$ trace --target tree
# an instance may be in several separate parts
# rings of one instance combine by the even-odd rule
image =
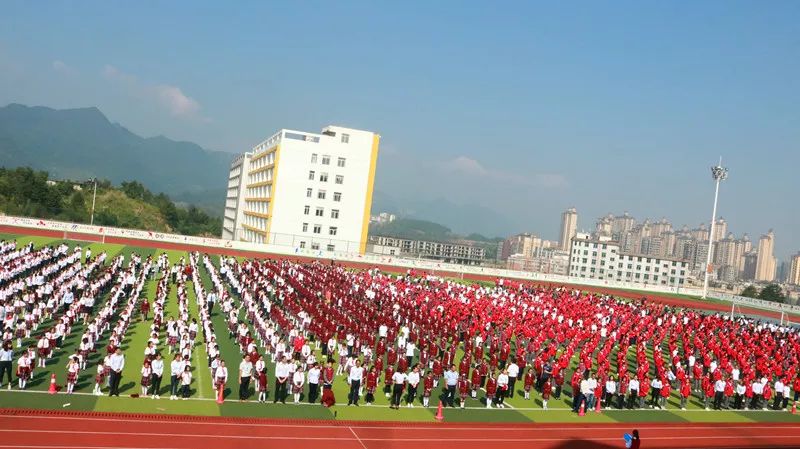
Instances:
[[[786,299],[779,284],[770,284],[763,288],[759,295],[759,298],[764,300],[773,302],[784,303]]]
[[[749,285],[741,292],[740,296],[753,298],[757,298],[759,297],[759,293],[758,289],[754,286],[753,285]]]

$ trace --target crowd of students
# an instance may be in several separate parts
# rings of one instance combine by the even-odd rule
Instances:
[[[125,361],[120,349],[126,332],[135,314],[149,323],[140,382],[141,394],[158,400],[165,371],[170,377],[170,399],[188,398],[197,368],[191,364],[196,350],[203,350],[214,389],[223,390],[235,378],[238,384],[238,400],[249,400],[252,386],[260,402],[286,403],[287,398],[330,406],[336,401],[332,388],[338,377],[349,385],[348,405],[372,404],[381,389],[393,408],[431,405],[430,398],[440,396],[446,405],[465,407],[467,399],[482,396],[486,407],[505,408],[507,399],[520,391],[526,401],[537,395],[546,410],[549,400],[569,394],[574,411],[602,406],[616,408],[664,408],[672,396],[683,409],[693,397],[706,409],[785,409],[800,396],[800,374],[797,369],[800,346],[797,329],[741,317],[673,309],[648,300],[632,301],[564,288],[544,287],[500,279],[492,286],[468,285],[413,271],[393,276],[375,270],[352,271],[333,263],[300,264],[286,260],[247,260],[191,254],[171,266],[166,256],[143,260],[134,254],[126,266],[121,255],[105,266],[106,254],[82,257],[82,249],[18,247],[12,242],[0,243],[0,308],[3,318],[3,348],[0,352],[0,382],[10,380],[15,347],[26,341],[35,342],[17,358],[17,387],[23,389],[35,368],[44,367],[79,320],[85,325],[75,353],[66,357],[67,392],[73,392],[81,371],[96,368],[94,393],[119,395],[119,382]],[[228,334],[243,356],[229,367],[223,359],[211,317],[220,313]],[[105,354],[95,367],[87,366],[97,342],[108,338]],[[152,271],[157,277],[155,295],[151,300],[140,295]],[[178,314],[165,317],[166,300],[174,287]],[[192,282],[197,308],[190,314],[188,283]],[[199,271],[207,273],[212,285],[207,291]]]
[[[220,258],[220,275],[213,274],[217,292],[215,299],[227,319],[229,333],[245,356],[239,373],[250,374],[250,365],[266,356],[276,364],[274,402],[284,402],[286,387],[302,392],[304,384],[329,390],[333,382],[326,369],[345,378],[350,387],[347,404],[357,405],[362,396],[370,404],[381,381],[392,408],[399,408],[402,398],[410,408],[420,397],[424,406],[441,382],[444,402],[451,407],[483,392],[486,407],[505,407],[505,398],[512,396],[520,382],[526,400],[536,390],[545,408],[550,397],[561,399],[566,375],[572,371],[568,387],[574,408],[594,408],[598,402],[609,408],[664,408],[674,392],[684,410],[693,394],[705,408],[784,409],[800,395],[800,377],[797,371],[799,342],[797,329],[741,317],[737,319],[693,310],[674,310],[649,300],[627,302],[608,296],[560,288],[538,287],[501,279],[492,287],[471,286],[409,271],[405,276],[391,276],[375,270],[353,272],[331,263],[298,264],[290,261],[248,261]],[[253,376],[265,378],[266,363],[253,368]],[[248,384],[240,383],[240,399],[245,400]],[[204,257],[205,266],[215,269],[209,258]],[[263,385],[259,397],[264,400]]]

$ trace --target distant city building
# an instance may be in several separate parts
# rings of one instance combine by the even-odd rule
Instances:
[[[790,258],[789,266],[790,266],[787,278],[787,283],[795,285],[800,285],[800,252],[799,252]]]
[[[281,245],[315,250],[365,252],[380,136],[376,133],[328,125],[320,134],[283,129],[254,147],[251,151],[236,157],[231,165],[228,181],[223,238],[259,243]]]
[[[570,254],[569,275],[575,277],[645,284],[671,286],[683,286],[689,273],[689,263],[684,260],[662,257],[651,257],[639,254],[629,254],[621,251],[620,244],[607,237],[594,237],[585,233],[578,233],[572,241]]]
[[[567,251],[570,249],[570,240],[576,235],[578,216],[576,209],[573,207],[562,213],[561,217],[560,242],[560,249]]]
[[[767,234],[760,236],[758,248],[758,256],[756,265],[755,276],[755,281],[771,282],[775,279],[777,262],[774,256],[774,234],[771,229]]]
[[[614,216],[611,214],[607,214],[609,215],[599,218],[596,223],[596,227],[595,234],[599,236],[613,236],[613,230]]]
[[[518,253],[510,256],[507,261],[506,268],[514,270],[542,273],[547,274],[568,275],[569,263],[569,253],[553,248],[548,248],[541,251],[540,255],[533,257],[524,257]]]
[[[458,243],[450,242],[435,242],[384,236],[372,235],[369,238],[368,252],[382,255],[412,257],[439,260],[443,262],[472,265],[476,265],[485,261],[486,257],[485,248],[477,244],[477,242],[469,243],[463,241]]]
[[[715,225],[713,241],[716,242],[726,237],[728,233],[727,228],[728,230],[727,223],[724,219],[725,218],[721,218],[717,220]]]
[[[755,251],[750,251],[745,253],[744,260],[744,266],[743,273],[741,277],[742,280],[755,280],[757,263],[758,259],[758,253]]]
[[[613,217],[612,222],[612,238],[616,241],[620,241],[622,235],[633,229],[636,224],[636,220],[626,210],[622,215]]]
[[[393,222],[396,220],[396,215],[385,212],[382,212],[377,215],[371,216],[370,221],[371,223],[380,224],[385,224]]]
[[[595,225],[594,237],[608,237],[619,244],[622,253],[646,256],[653,258],[666,258],[686,261],[693,276],[702,276],[707,268],[706,259],[709,249],[709,226],[704,223],[693,229],[685,225],[679,228],[674,227],[670,221],[665,218],[655,221],[647,219],[639,223],[627,212],[622,215],[609,214],[598,219]],[[745,254],[752,250],[752,243],[746,233],[738,239],[728,231],[728,224],[723,217],[714,222],[714,241],[712,257],[711,276],[727,282],[735,282],[743,277],[745,266]]]

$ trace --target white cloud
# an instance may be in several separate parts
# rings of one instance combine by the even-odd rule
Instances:
[[[554,189],[568,187],[568,182],[566,177],[560,174],[552,173],[532,173],[524,175],[505,170],[486,167],[478,161],[472,158],[462,155],[448,161],[444,165],[445,171],[455,174],[481,178],[492,181],[534,187]]]
[[[77,70],[60,60],[54,60],[52,63],[53,70],[59,73],[66,75],[73,75],[77,73]]]
[[[448,166],[451,171],[458,172],[468,175],[485,176],[490,172],[480,164],[477,160],[464,156],[458,156],[448,162]]]
[[[111,65],[106,65],[102,71],[102,75],[106,78],[124,85],[135,96],[143,98],[156,104],[174,117],[189,120],[196,120],[208,123],[211,119],[202,115],[200,103],[182,92],[182,88],[165,84],[149,84],[139,81],[136,76],[125,72]]]
[[[153,88],[161,104],[168,109],[173,116],[180,117],[194,117],[199,113],[200,107],[199,103],[195,100],[185,95],[178,87],[166,85],[158,85]]]

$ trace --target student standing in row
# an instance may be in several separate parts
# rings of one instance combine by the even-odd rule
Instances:
[[[319,383],[321,372],[318,363],[315,362],[311,367],[307,373],[309,389],[309,403],[315,403],[319,393]]]
[[[239,369],[239,401],[246,401],[249,395],[249,387],[254,368],[249,355],[246,355],[243,360],[240,364]]]
[[[181,384],[182,400],[187,400],[190,395],[190,387],[192,379],[191,367],[187,365],[184,369],[183,373],[181,375]]]
[[[355,365],[350,370],[348,378],[348,383],[350,386],[350,393],[348,397],[348,405],[353,405],[358,406],[359,392],[364,375],[364,371],[360,360],[356,360]]]
[[[110,389],[109,396],[115,396],[119,397],[119,387],[125,362],[125,359],[120,348],[116,348],[115,353],[110,356]]]
[[[164,366],[164,362],[160,352],[156,352],[155,357],[151,363],[151,367],[152,371],[151,378],[152,394],[151,399],[160,399],[160,391],[163,374]]]
[[[287,385],[290,374],[290,364],[286,363],[284,359],[279,359],[276,365],[275,371],[276,379],[274,402],[275,404],[279,401],[285,404],[288,385]]]
[[[184,364],[182,359],[179,354],[175,354],[174,358],[170,365],[171,380],[170,391],[170,400],[175,400],[177,399],[179,384],[179,379],[184,369]]]

